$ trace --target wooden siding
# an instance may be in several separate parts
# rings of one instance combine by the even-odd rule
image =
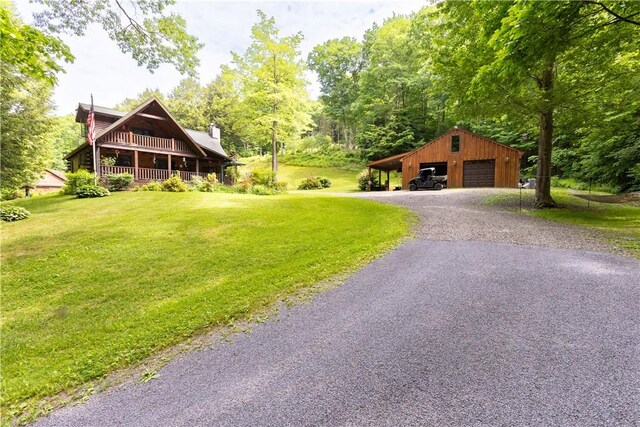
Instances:
[[[421,163],[447,162],[449,188],[463,187],[463,169],[464,161],[477,160],[495,160],[495,176],[494,183],[496,187],[517,187],[520,174],[520,160],[521,152],[517,150],[480,136],[460,129],[453,129],[420,148],[410,153],[402,159],[402,173],[403,189],[407,188],[411,179],[418,175]],[[460,152],[451,152],[451,139],[452,135],[460,135]]]
[[[113,123],[117,120],[114,118],[102,116],[96,114],[95,119],[95,133],[96,135],[100,135],[103,131]]]

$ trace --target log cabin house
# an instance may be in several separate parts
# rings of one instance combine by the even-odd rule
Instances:
[[[379,171],[380,179],[383,171],[387,173],[387,183],[391,171],[402,172],[402,189],[408,189],[410,180],[418,175],[421,168],[434,167],[437,175],[447,175],[447,188],[474,187],[518,187],[520,175],[520,159],[524,153],[518,150],[465,130],[453,128],[421,147],[409,152],[392,156],[371,162],[367,164],[370,174],[372,169]]]
[[[138,183],[167,180],[173,173],[178,173],[183,180],[189,180],[194,176],[206,177],[209,173],[215,173],[219,181],[229,184],[224,175],[224,168],[234,163],[221,146],[219,129],[211,125],[208,132],[185,129],[174,119],[164,105],[157,98],[150,98],[128,113],[94,105],[96,153],[96,158],[100,160],[98,167],[98,176],[103,177],[110,174],[129,173],[134,176],[134,181]],[[69,163],[69,169],[72,173],[82,168],[93,172],[94,166],[92,148],[86,141],[65,157]],[[90,108],[88,104],[79,103],[75,121],[84,125],[84,133],[86,136],[86,123]]]

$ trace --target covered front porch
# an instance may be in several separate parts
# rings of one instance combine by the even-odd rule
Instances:
[[[188,156],[154,153],[135,150],[128,150],[102,147],[97,155],[100,160],[98,173],[101,177],[111,174],[128,173],[134,176],[134,182],[163,181],[167,179],[173,174],[179,174],[182,179],[186,181],[191,180],[195,175],[204,178],[214,172],[220,182],[224,182],[223,164],[219,161]]]

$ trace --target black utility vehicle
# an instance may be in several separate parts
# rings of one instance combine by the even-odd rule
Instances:
[[[409,190],[414,191],[420,189],[427,189],[442,190],[446,185],[447,180],[447,176],[435,176],[435,168],[431,167],[421,169],[418,176],[412,179],[409,183]]]

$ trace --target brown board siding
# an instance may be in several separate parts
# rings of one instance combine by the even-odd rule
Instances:
[[[408,188],[408,184],[411,179],[418,175],[420,164],[447,162],[448,188],[454,188],[463,187],[464,162],[476,160],[495,160],[494,186],[499,187],[517,187],[520,170],[520,160],[521,152],[483,137],[461,129],[453,129],[420,148],[408,154],[402,161],[402,172],[403,188]],[[451,139],[453,135],[460,135],[460,152],[451,152]]]

